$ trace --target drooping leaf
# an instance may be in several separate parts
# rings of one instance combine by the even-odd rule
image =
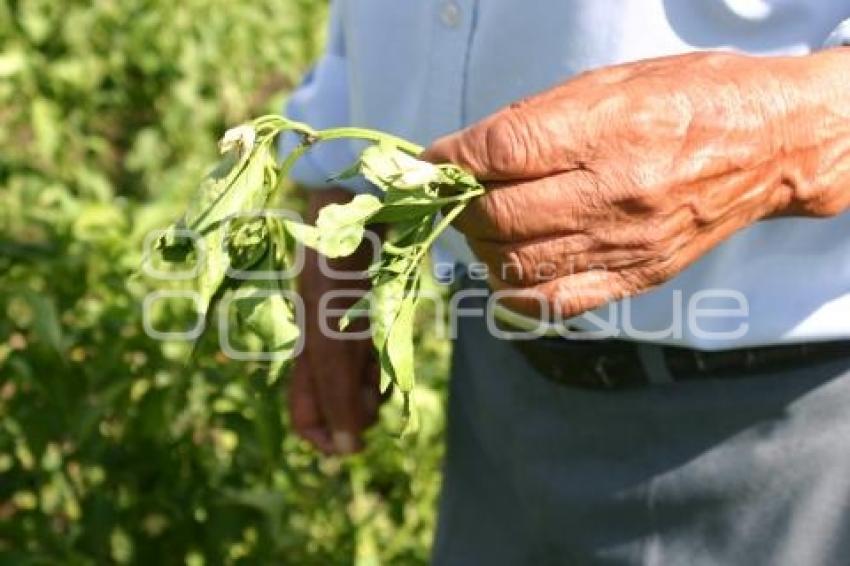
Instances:
[[[391,326],[384,350],[381,357],[383,371],[387,371],[392,376],[393,381],[402,393],[408,393],[413,389],[414,381],[414,366],[413,327],[417,298],[414,293],[408,293],[401,302],[398,312]]]
[[[390,188],[387,192],[381,210],[370,219],[374,223],[393,223],[416,219],[436,213],[448,203],[424,188],[417,188],[406,190]]]
[[[202,183],[194,198],[190,203],[185,216],[185,224],[202,235],[225,221],[228,217],[262,209],[265,205],[269,195],[270,188],[264,183],[268,152],[263,146],[240,160],[235,152],[226,154],[219,165],[207,177]]]
[[[361,170],[366,179],[380,188],[386,190],[391,188],[402,189],[410,189],[441,182],[445,179],[439,167],[427,162],[419,160],[387,143],[379,143],[369,147],[362,152],[360,160]]]
[[[387,277],[382,281],[375,283],[372,290],[373,304],[370,313],[370,317],[373,341],[377,351],[382,351],[386,343],[390,329],[397,315],[405,296],[407,285],[407,278],[402,275]]]
[[[265,254],[268,248],[268,241],[269,233],[265,218],[250,218],[231,221],[228,232],[225,237],[225,244],[229,257],[231,267],[236,270],[245,270],[257,263]]]
[[[246,265],[262,251],[256,245],[252,246],[243,241],[246,235],[235,235],[240,239],[236,249],[230,250],[229,244],[234,242],[229,234],[224,233],[229,219],[261,210],[265,207],[271,189],[266,182],[266,172],[269,156],[265,145],[240,159],[236,152],[227,153],[219,164],[203,181],[190,202],[183,218],[159,240],[158,246],[162,252],[163,259],[185,260],[192,245],[189,238],[175,235],[175,229],[191,231],[198,235],[199,257],[196,286],[200,299],[200,314],[206,316],[212,299],[222,284],[231,264],[231,250],[240,265]],[[236,220],[232,222],[239,229],[240,221]]]
[[[316,223],[316,228],[318,232],[318,239],[315,246],[317,251],[330,258],[345,257],[352,254],[359,246],[363,239],[365,232],[365,226],[371,216],[381,209],[381,201],[373,195],[363,194],[357,196],[345,204],[331,204],[324,207],[319,213]]]
[[[371,310],[372,298],[371,294],[366,294],[357,301],[350,307],[347,310],[340,319],[338,326],[340,331],[345,331],[350,324],[357,319],[369,316]]]
[[[290,281],[243,281],[224,277],[230,267],[262,271],[273,265],[287,264],[295,255],[296,242],[313,249],[329,259],[352,255],[362,243],[368,224],[389,224],[390,236],[383,244],[381,256],[368,270],[373,290],[349,309],[338,323],[343,330],[352,320],[369,315],[374,346],[381,364],[381,388],[384,392],[394,383],[405,399],[406,426],[414,425],[410,398],[414,385],[413,328],[425,253],[449,221],[439,221],[441,210],[450,210],[453,215],[484,190],[471,175],[452,165],[435,165],[420,160],[398,147],[416,147],[388,138],[365,149],[357,163],[337,176],[341,179],[361,175],[383,190],[382,198],[367,194],[358,195],[346,204],[330,204],[320,210],[314,226],[287,219],[230,221],[235,216],[264,208],[276,180],[311,145],[321,142],[323,131],[313,131],[307,126],[294,127],[305,141],[278,165],[268,158],[267,141],[281,129],[293,127],[293,122],[267,116],[249,126],[232,129],[223,141],[223,148],[229,151],[221,167],[208,178],[179,227],[197,230],[202,236],[203,264],[199,284],[206,305],[234,285],[239,306],[236,314],[241,329],[264,344],[264,351],[289,352],[283,359],[288,360],[299,337],[290,303],[277,293],[267,293],[273,284],[275,291],[292,288]],[[178,258],[188,253],[185,243],[171,233],[164,236],[158,244],[162,253]],[[353,128],[347,133],[326,131],[329,139],[361,136]],[[222,232],[229,219],[228,234]]]
[[[283,295],[281,282],[276,278],[269,279],[255,279],[243,281],[234,294],[233,301],[236,311],[236,319],[241,329],[252,333],[263,342],[263,352],[271,356],[269,374],[270,381],[278,378],[282,368],[291,360],[300,335],[300,331],[288,298]],[[255,267],[256,271],[276,272],[275,254],[273,249],[269,249],[266,254]]]
[[[206,233],[200,243],[202,247],[202,252],[198,267],[198,274],[196,280],[196,285],[200,301],[200,314],[205,315],[209,309],[211,300],[224,281],[225,277],[230,266],[230,260],[225,248],[225,235],[223,227],[220,226]]]
[[[283,222],[286,230],[292,238],[303,245],[316,250],[319,245],[320,232],[316,227],[298,222],[287,220]]]

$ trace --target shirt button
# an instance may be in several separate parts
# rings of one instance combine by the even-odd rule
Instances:
[[[454,28],[459,25],[461,17],[461,10],[457,3],[452,0],[445,0],[442,4],[440,11],[440,19],[445,26]]]

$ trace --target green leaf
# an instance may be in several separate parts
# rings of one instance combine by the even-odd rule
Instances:
[[[382,370],[387,372],[393,377],[393,381],[402,393],[408,393],[413,390],[414,380],[414,363],[413,328],[417,298],[414,293],[409,293],[405,297],[391,326],[382,357]]]
[[[58,315],[55,304],[51,298],[32,292],[27,291],[24,296],[33,310],[33,329],[35,334],[41,342],[51,349],[61,358],[64,356],[64,349],[62,341],[62,333]]]
[[[361,155],[360,161],[362,174],[371,182],[380,188],[387,190],[392,187],[399,189],[412,189],[421,187],[425,185],[440,183],[446,180],[440,168],[430,163],[419,160],[391,145],[386,143],[380,143],[368,147]]]
[[[333,176],[328,179],[330,181],[342,181],[356,177],[361,175],[361,162],[359,158],[357,161],[342,171]]]
[[[283,223],[287,233],[295,240],[312,249],[316,249],[319,245],[320,232],[316,227],[294,221],[286,220]]]
[[[228,153],[202,183],[188,207],[185,217],[185,224],[191,229],[203,234],[224,222],[228,217],[262,209],[266,203],[271,189],[265,185],[265,170],[269,157],[266,147],[261,147],[243,159],[239,159],[234,152]]]
[[[316,223],[318,238],[315,248],[324,255],[330,258],[346,257],[352,254],[359,246],[365,234],[365,225],[371,216],[381,209],[382,205],[381,201],[373,195],[362,194],[356,196],[346,204],[331,204],[324,207],[319,213]]]
[[[385,391],[391,383],[396,383],[402,391],[408,391],[413,382],[413,365],[406,363],[408,349],[405,336],[409,333],[406,327],[410,326],[410,333],[412,337],[412,312],[418,299],[420,268],[410,264],[413,269],[400,274],[384,271],[379,274],[375,281],[371,295],[373,299],[370,318],[373,343],[378,354],[381,367],[381,390]],[[409,262],[415,258],[409,254],[405,259]],[[399,323],[399,316],[405,317]]]
[[[392,325],[400,309],[406,293],[407,283],[407,277],[403,275],[388,277],[384,280],[375,284],[372,291],[373,302],[370,315],[373,342],[378,353],[383,351]]]
[[[340,320],[338,326],[340,331],[345,331],[352,321],[369,316],[371,310],[372,298],[372,294],[367,294],[362,297],[350,307],[347,310]]]
[[[192,230],[201,236],[198,245],[202,248],[196,285],[200,298],[200,314],[206,316],[213,298],[221,287],[231,263],[231,256],[236,258],[235,268],[242,269],[260,256],[263,252],[259,234],[250,235],[246,232],[240,232],[240,228],[246,225],[255,228],[260,225],[247,220],[233,220],[236,231],[233,236],[223,233],[228,219],[261,210],[265,207],[271,189],[266,182],[266,170],[270,157],[266,146],[262,146],[242,159],[237,158],[235,152],[228,153],[203,181],[189,204],[183,219],[159,240],[158,245],[164,259],[171,261],[185,261],[192,244],[186,238],[174,237],[174,228]]]
[[[447,202],[441,199],[436,195],[424,188],[418,188],[407,190],[402,190],[392,187],[387,190],[382,209],[369,220],[375,223],[394,223],[416,219],[431,215],[439,211]]]
[[[227,272],[230,266],[230,260],[225,248],[225,235],[222,227],[218,227],[205,235],[201,241],[203,248],[203,254],[198,266],[199,272],[195,282],[200,298],[200,314],[205,316],[209,309],[211,300],[223,283]]]
[[[274,355],[275,360],[271,360],[269,374],[270,381],[275,380],[286,363],[291,360],[300,335],[300,331],[288,299],[282,293],[282,287],[278,279],[244,280],[234,294],[233,301],[236,311],[236,319],[241,328],[259,338],[263,344],[263,351]],[[269,250],[255,268],[258,271],[276,271],[274,248]]]
[[[257,263],[265,254],[268,248],[268,239],[269,233],[265,218],[249,218],[235,220],[231,222],[229,231],[225,238],[225,244],[228,254],[231,267],[237,270],[245,270]]]

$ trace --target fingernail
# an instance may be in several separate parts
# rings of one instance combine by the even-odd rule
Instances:
[[[356,452],[356,444],[354,436],[351,433],[343,431],[335,431],[332,436],[334,445],[338,453],[343,454],[350,454]]]

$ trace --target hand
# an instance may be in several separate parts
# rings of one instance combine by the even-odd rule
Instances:
[[[375,358],[371,339],[335,339],[322,333],[319,323],[321,298],[325,293],[337,290],[354,290],[366,292],[368,280],[341,280],[330,278],[319,270],[318,255],[311,250],[306,250],[305,268],[301,278],[301,295],[305,302],[305,348],[296,361],[289,391],[289,404],[293,427],[299,435],[326,454],[349,454],[362,448],[362,432],[376,421],[381,399],[379,391],[379,367]],[[353,195],[341,189],[329,189],[311,193],[308,220],[313,220],[318,210],[327,204],[347,201]],[[332,269],[340,271],[363,271],[370,263],[369,248],[365,247],[348,258],[328,262]],[[329,302],[330,309],[344,309],[354,303],[355,297]],[[369,324],[362,319],[351,324],[351,332],[361,331]],[[336,328],[337,320],[327,319],[327,327]]]
[[[492,190],[469,206],[456,223],[479,258],[489,266],[492,286],[511,291],[501,302],[518,311],[536,315],[547,312],[569,318],[613,300],[640,293],[670,279],[730,235],[761,219],[787,214],[834,215],[848,206],[850,123],[846,79],[847,53],[836,50],[802,58],[761,58],[719,53],[691,54],[639,62],[586,73],[555,88],[512,105],[462,131],[436,141],[422,156],[433,162],[455,162],[488,183]]]

